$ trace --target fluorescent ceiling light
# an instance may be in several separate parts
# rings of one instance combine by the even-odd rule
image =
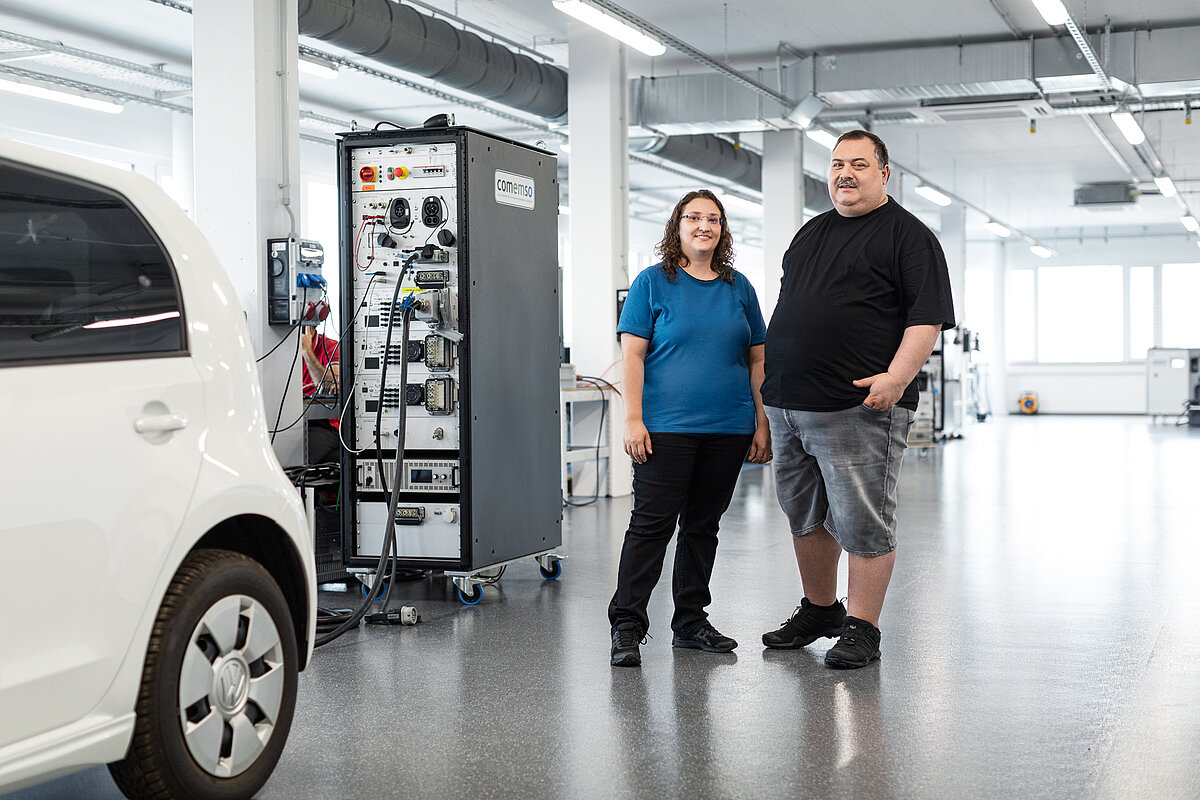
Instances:
[[[571,151],[571,147],[569,143],[565,141],[559,144],[559,152],[569,154]]]
[[[805,132],[807,137],[818,144],[832,151],[837,141],[837,137],[827,131],[819,129],[810,129]]]
[[[1191,232],[1200,232],[1200,224],[1194,216],[1190,214],[1181,216],[1180,220],[1185,229]]]
[[[594,6],[578,0],[553,0],[555,8],[624,43],[649,56],[662,56],[666,51],[665,45],[640,30]]]
[[[1044,259],[1047,259],[1054,255],[1054,251],[1041,245],[1035,244],[1030,247],[1030,251],[1031,253]]]
[[[1177,195],[1177,190],[1172,180],[1169,176],[1164,175],[1153,179],[1159,189],[1163,197],[1170,198]]]
[[[1110,113],[1110,117],[1130,145],[1138,145],[1144,142],[1146,138],[1145,134],[1132,115],[1127,111],[1121,110]]]
[[[761,214],[763,210],[761,203],[757,203],[743,198],[736,195],[724,194],[717,195],[725,207],[731,206],[756,214]]]
[[[1011,235],[1011,230],[1007,227],[995,221],[988,221],[986,224],[986,228],[998,237],[1007,238]]]
[[[66,89],[57,89],[0,78],[0,91],[6,91],[42,99],[54,101],[92,110],[102,111],[106,113],[121,113],[123,105],[119,103],[75,93]]]
[[[298,66],[300,71],[324,79],[335,79],[338,75],[338,68],[335,64],[314,58],[301,54],[298,60]]]
[[[1047,24],[1052,25],[1061,25],[1066,23],[1069,18],[1069,15],[1061,0],[1031,0]]]
[[[948,196],[936,189],[930,186],[922,184],[916,187],[915,192],[922,197],[939,206],[945,207],[952,203],[952,199]]]

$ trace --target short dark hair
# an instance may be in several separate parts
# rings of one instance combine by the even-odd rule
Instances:
[[[684,194],[676,204],[666,225],[663,238],[656,247],[656,252],[662,259],[661,267],[670,282],[676,282],[679,266],[687,266],[689,261],[683,253],[679,231],[683,210],[694,199],[706,199],[711,201],[717,206],[722,221],[720,234],[714,252],[711,266],[720,279],[730,284],[734,283],[734,270],[733,266],[734,254],[732,236],[723,204],[713,192],[707,189],[700,189]]]
[[[847,132],[838,137],[835,148],[846,140],[859,140],[866,139],[871,141],[874,145],[875,155],[878,161],[881,170],[889,165],[888,151],[886,145],[880,137],[868,131],[860,129],[856,129]]]

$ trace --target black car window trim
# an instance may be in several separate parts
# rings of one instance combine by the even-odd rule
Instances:
[[[148,234],[162,256],[170,277],[174,294],[178,302],[181,347],[177,349],[143,352],[56,356],[34,356],[26,358],[13,358],[0,353],[0,368],[64,364],[127,361],[155,358],[174,358],[190,356],[189,330],[185,300],[178,277],[176,265],[169,250],[137,206],[122,193],[110,187],[40,166],[0,156],[0,166],[34,174],[70,185],[86,188],[112,198],[113,202],[86,202],[68,199],[45,198],[17,193],[0,193],[0,197],[74,208],[123,208],[132,214]]]

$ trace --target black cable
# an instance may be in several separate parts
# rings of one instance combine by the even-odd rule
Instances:
[[[386,120],[380,120],[373,126],[372,130],[378,131],[382,125],[389,125],[399,130],[408,130],[405,127],[390,121]]]
[[[565,505],[573,507],[584,507],[595,503],[598,499],[601,482],[600,471],[600,447],[602,442],[604,423],[607,413],[608,402],[598,381],[602,381],[607,384],[603,379],[580,376],[576,379],[580,382],[589,383],[600,392],[602,404],[600,422],[598,427],[597,440],[595,451],[595,464],[596,486],[595,494],[589,500],[582,502],[572,502],[564,497],[563,501]]]
[[[506,570],[507,565],[502,565],[494,576],[488,576],[481,580],[478,585],[481,586],[493,585],[497,584],[504,574]]]
[[[399,499],[399,481],[394,481],[389,502],[388,517],[381,549],[380,557],[376,567],[374,580],[364,601],[356,611],[342,619],[332,614],[325,617],[324,627],[333,627],[314,641],[314,647],[322,646],[334,640],[358,624],[379,596],[385,584],[388,588],[383,600],[383,606],[386,610],[395,580],[396,563],[398,559],[395,531],[396,522],[395,515]],[[403,414],[401,414],[401,423],[398,429],[397,454],[397,473],[399,470],[399,462],[403,455]],[[406,302],[402,315],[403,338],[407,339],[407,333],[411,308]],[[390,554],[392,574],[386,581],[382,577]],[[381,466],[379,478],[382,485],[386,485]]]
[[[280,423],[291,380],[300,351],[300,338],[298,335],[296,343],[296,348],[294,353],[293,360],[288,370],[288,376],[282,393],[276,421],[274,427],[270,432],[270,440],[272,445]],[[308,288],[304,286],[304,297],[302,301],[306,301],[307,297]]]
[[[398,552],[395,531],[400,481],[393,481],[389,502],[388,517],[374,580],[364,601],[357,610],[348,615],[326,614],[319,624],[323,628],[333,628],[314,640],[314,647],[322,646],[334,640],[358,624],[379,596],[385,584],[387,588],[383,598],[383,609],[387,608],[397,575]],[[376,454],[381,490],[387,493],[379,436],[381,425],[384,389],[386,385],[387,355],[394,327],[396,303],[403,280],[403,270],[397,276],[397,284],[393,295],[381,377],[375,433]],[[396,448],[396,476],[400,475],[406,432],[406,406],[401,402],[398,422]],[[409,323],[413,307],[407,297],[401,307],[402,341],[406,351],[409,334]],[[401,361],[401,382],[407,381],[407,358]],[[390,576],[385,580],[382,576],[388,564],[391,555]],[[415,253],[404,266],[409,267],[415,258]]]
[[[340,356],[341,342],[345,337],[361,310],[362,304],[359,305],[343,328],[335,345],[335,349]],[[289,430],[306,417],[308,409],[316,402],[310,398],[304,398],[304,409],[299,417],[287,426],[279,429],[275,432],[283,432]],[[320,379],[314,382],[314,397],[317,388],[323,383],[331,368],[333,363],[327,363]],[[378,272],[373,273],[364,291],[364,303],[370,292],[371,286],[380,274]],[[337,382],[339,403],[342,397],[340,374]],[[332,411],[336,407],[318,402],[315,403]],[[329,297],[326,289],[322,294],[322,299]],[[342,440],[339,435],[339,446]]]
[[[260,363],[272,354],[276,350],[289,338],[291,333],[300,327],[302,320],[298,320],[284,335],[279,342],[274,345],[269,351],[262,356],[256,359],[256,363]]]
[[[578,380],[589,382],[598,382],[603,384],[609,388],[620,397],[621,393],[616,386],[603,378],[591,376],[578,376]]]

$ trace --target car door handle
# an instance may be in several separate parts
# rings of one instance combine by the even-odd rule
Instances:
[[[183,429],[188,423],[187,418],[177,414],[163,414],[161,415],[150,415],[137,418],[134,423],[135,430],[140,434],[164,433]]]

